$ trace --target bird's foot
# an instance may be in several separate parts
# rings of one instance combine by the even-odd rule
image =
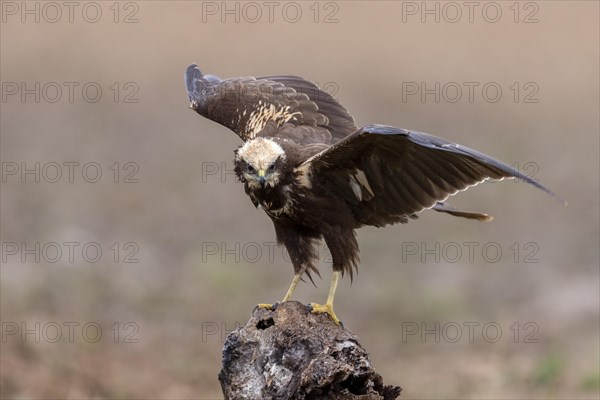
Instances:
[[[316,314],[324,313],[329,315],[329,316],[333,321],[336,325],[343,325],[339,319],[337,317],[333,309],[333,305],[332,304],[328,304],[322,305],[314,303],[310,304],[311,309],[311,313]]]
[[[278,302],[277,302],[273,304],[265,303],[260,303],[256,306],[259,308],[263,308],[272,311],[274,311],[280,303]]]

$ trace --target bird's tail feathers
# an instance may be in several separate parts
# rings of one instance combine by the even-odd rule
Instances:
[[[454,216],[477,220],[487,222],[493,221],[493,217],[489,215],[484,213],[480,213],[463,211],[456,209],[452,207],[448,204],[444,202],[439,202],[431,208],[434,210],[440,212],[444,212],[450,214]]]
[[[317,286],[314,281],[312,273],[313,273],[320,278],[321,278],[321,274],[315,266],[311,264],[306,270],[305,273],[306,276],[310,281],[315,288],[317,287]],[[304,276],[300,278],[303,282],[307,282],[305,281]]]

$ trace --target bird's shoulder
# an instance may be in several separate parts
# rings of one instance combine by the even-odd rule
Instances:
[[[290,168],[294,168],[305,162],[305,161],[331,147],[333,145],[328,141],[316,141],[304,142],[294,137],[290,137],[286,135],[282,135],[280,136],[274,136],[270,138],[275,142],[284,150],[286,157],[286,163]]]

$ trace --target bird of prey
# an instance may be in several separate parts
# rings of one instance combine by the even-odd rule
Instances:
[[[194,63],[187,68],[185,79],[191,108],[201,115],[230,129],[244,142],[235,152],[235,172],[255,207],[263,210],[273,222],[278,243],[286,247],[296,274],[282,302],[289,301],[299,281],[305,274],[312,281],[311,272],[320,275],[314,264],[318,242],[323,239],[331,252],[333,273],[329,294],[324,305],[312,303],[312,313],[327,313],[336,324],[340,323],[332,308],[338,280],[346,273],[351,277],[359,262],[355,229],[367,225],[382,227],[388,224],[405,223],[427,209],[481,221],[492,220],[487,214],[457,210],[444,203],[448,197],[488,179],[518,178],[556,197],[554,193],[536,181],[490,156],[426,133],[382,125],[369,125],[358,129],[353,118],[337,100],[313,83],[296,76],[237,77],[223,80],[213,75],[203,75]],[[271,308],[271,304],[258,304],[262,307]]]

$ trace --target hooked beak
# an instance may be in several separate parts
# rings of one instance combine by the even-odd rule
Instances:
[[[265,175],[265,170],[259,170],[258,172],[259,182],[260,182],[263,187],[264,185],[266,180]]]

